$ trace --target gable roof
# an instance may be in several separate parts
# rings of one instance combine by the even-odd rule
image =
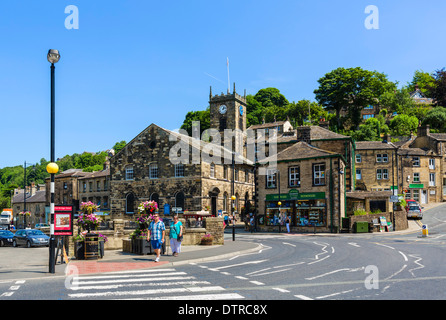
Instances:
[[[230,155],[232,159],[232,151],[228,149],[223,146],[218,146],[209,142],[204,141],[178,132],[163,128],[157,125],[152,123],[128,143],[117,153],[112,158],[114,158],[134,143],[141,136],[146,133],[152,128],[165,132],[168,135],[179,138],[193,148],[197,148],[200,152],[206,147],[211,145],[213,149],[218,148],[220,152],[222,158],[226,155]],[[254,165],[254,162],[243,156],[235,152],[235,163],[238,164],[242,163],[245,164]],[[173,144],[177,142],[172,141]],[[226,160],[223,161],[226,163]]]
[[[338,156],[342,158],[340,154],[333,152],[317,148],[303,141],[300,141],[287,148],[277,154],[275,159],[273,155],[261,161],[261,164],[276,160],[279,162],[284,161],[288,161],[297,160],[295,161],[310,159],[332,157],[336,157]]]
[[[356,150],[372,150],[391,149],[396,149],[397,147],[392,143],[384,143],[381,141],[356,141]]]

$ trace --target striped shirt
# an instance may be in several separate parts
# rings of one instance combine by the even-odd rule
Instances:
[[[162,231],[166,230],[165,229],[165,226],[163,222],[162,221],[158,221],[158,223],[156,223],[153,221],[152,221],[149,226],[149,228],[148,228],[151,234],[151,240],[161,240],[162,238]]]

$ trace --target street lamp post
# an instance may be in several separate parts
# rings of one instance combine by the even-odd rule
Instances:
[[[55,161],[55,80],[54,82],[55,74],[55,68],[54,64],[59,61],[60,57],[58,50],[50,49],[47,55],[47,59],[51,64],[51,127],[50,150],[50,162],[47,166],[47,171],[51,174],[50,191],[50,232],[49,255],[49,273],[55,273],[55,246],[54,223],[54,204],[55,182],[55,175],[58,171],[58,167]]]

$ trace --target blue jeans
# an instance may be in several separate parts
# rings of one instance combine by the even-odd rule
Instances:
[[[158,240],[151,240],[151,245],[153,249],[161,249],[162,245],[162,240],[160,239]]]

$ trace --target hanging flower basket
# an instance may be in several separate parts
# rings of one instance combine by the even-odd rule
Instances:
[[[144,201],[146,202],[141,202],[139,206],[138,207],[138,212],[141,214],[147,214],[151,215],[152,214],[157,210],[158,210],[158,206],[156,202],[154,201]]]

